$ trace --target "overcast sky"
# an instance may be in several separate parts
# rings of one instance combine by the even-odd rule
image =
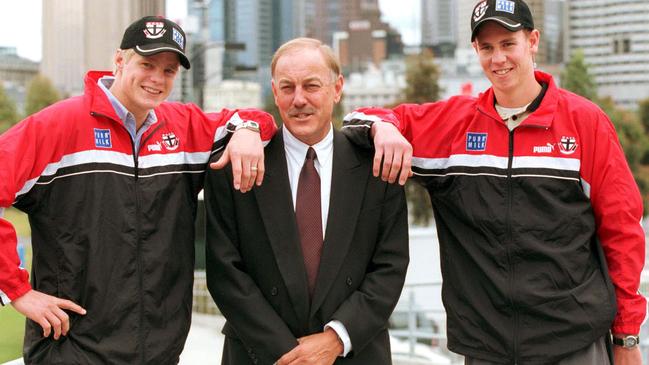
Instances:
[[[41,17],[42,11],[41,0],[0,0],[0,46],[11,46],[16,47],[20,56],[37,61],[41,60]],[[420,0],[379,0],[384,20],[388,22],[401,31],[405,44],[416,44],[420,41],[419,26],[420,20],[418,16],[420,7]],[[186,14],[186,0],[167,0],[167,15],[176,19]]]

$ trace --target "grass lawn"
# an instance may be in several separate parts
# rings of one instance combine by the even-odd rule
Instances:
[[[22,352],[25,318],[10,305],[4,307],[0,307],[0,363],[2,363],[22,357]],[[18,210],[11,208],[4,211],[3,218],[9,220],[15,227],[18,236],[25,237],[30,237],[30,230],[26,215]],[[26,254],[27,267],[29,271],[31,261],[31,247],[27,247]]]
[[[0,308],[0,323],[2,323],[0,333],[0,363],[2,363],[22,357],[22,352],[25,318],[12,307],[11,305]]]
[[[19,237],[29,237],[31,234],[29,223],[26,214],[14,208],[9,208],[4,211],[3,218],[11,222],[14,226]]]

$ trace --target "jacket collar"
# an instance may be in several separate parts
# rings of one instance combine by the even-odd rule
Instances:
[[[523,122],[520,126],[531,126],[545,128],[549,128],[552,124],[559,100],[557,88],[551,75],[537,70],[535,73],[535,77],[538,82],[545,85],[540,96],[540,100],[538,98],[530,104],[531,113]],[[495,96],[493,86],[486,91],[478,96],[477,104],[478,110],[495,120],[501,123],[505,123],[500,117],[495,109]]]
[[[118,116],[108,98],[98,85],[98,80],[105,76],[112,76],[113,74],[107,71],[89,71],[86,75],[84,80],[85,90],[85,94],[89,101],[91,114],[97,114],[102,115],[121,123],[120,117]]]

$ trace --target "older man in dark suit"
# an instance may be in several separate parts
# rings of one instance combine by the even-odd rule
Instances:
[[[207,273],[209,290],[227,320],[223,332],[226,336],[222,363],[234,365],[251,364],[391,364],[387,321],[401,293],[408,263],[407,211],[402,187],[388,184],[372,177],[372,155],[367,151],[358,149],[332,126],[332,110],[342,95],[343,80],[338,63],[330,48],[313,39],[299,38],[284,44],[276,53],[271,64],[273,94],[285,125],[266,148],[266,172],[264,184],[246,195],[233,190],[228,171],[211,171],[207,177],[205,191],[207,210]]]

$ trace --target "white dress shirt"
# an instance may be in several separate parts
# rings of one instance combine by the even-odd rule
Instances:
[[[293,202],[293,207],[295,210],[299,176],[305,160],[308,148],[311,147],[315,150],[317,157],[314,163],[316,169],[320,177],[321,191],[321,210],[323,239],[325,238],[330,199],[331,182],[332,178],[333,152],[333,126],[331,126],[328,134],[319,142],[311,146],[302,142],[290,133],[287,128],[282,127],[284,145],[287,162],[288,174]],[[344,347],[342,357],[346,356],[352,349],[351,342],[349,335],[344,325],[339,320],[333,320],[325,325],[325,330],[328,326],[335,331],[342,342]]]

